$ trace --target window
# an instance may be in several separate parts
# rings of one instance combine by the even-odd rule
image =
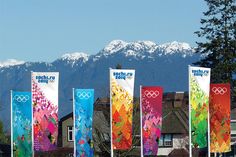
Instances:
[[[164,136],[162,134],[159,140],[159,145],[160,147],[164,146],[164,142],[163,144],[164,140]]]
[[[140,137],[142,136],[138,135],[134,135],[133,141],[131,142],[133,142],[133,146],[134,148],[138,148],[141,147],[141,141]]]
[[[68,126],[67,129],[67,138],[69,142],[75,141],[74,140],[74,135],[73,137],[74,132],[73,131],[73,127],[72,126]]]
[[[231,121],[231,141],[232,143],[236,142],[236,123]]]
[[[236,120],[231,120],[231,136],[234,136],[230,139],[232,140],[232,139],[236,140],[236,137],[233,135],[236,135]]]
[[[236,129],[236,121],[232,120],[231,121],[231,130],[235,131]]]
[[[108,133],[104,133],[103,136],[104,134],[104,138],[106,141],[110,141],[110,137]]]
[[[172,147],[173,141],[172,134],[162,134],[159,140],[159,147]]]
[[[170,134],[166,134],[164,140],[164,146],[170,146],[171,148],[172,144],[172,135]]]

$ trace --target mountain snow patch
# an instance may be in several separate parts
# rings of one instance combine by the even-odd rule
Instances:
[[[13,66],[18,65],[24,64],[25,62],[24,61],[20,61],[15,59],[9,59],[5,61],[3,61],[1,62],[0,60],[0,68]]]

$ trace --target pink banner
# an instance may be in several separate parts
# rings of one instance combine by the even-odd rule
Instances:
[[[153,86],[154,87],[141,87],[141,116],[142,128],[141,132],[142,136],[142,151],[143,155],[157,155],[158,151],[158,143],[161,135],[162,117],[162,98],[163,90],[161,87],[157,87]]]

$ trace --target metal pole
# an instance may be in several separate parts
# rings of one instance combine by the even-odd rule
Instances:
[[[32,90],[33,88],[32,83],[33,85],[32,81],[33,77],[33,71],[31,71],[31,103],[32,107],[31,108],[31,114],[32,114],[31,118],[32,122],[32,127],[31,125],[32,129],[32,139],[31,137],[32,141],[32,149],[31,147],[32,152],[32,156],[36,155],[35,154],[34,149],[34,119],[33,104],[33,94]]]
[[[142,86],[140,86],[140,131],[141,145],[141,157],[143,157],[143,143],[142,134],[143,136],[142,127],[142,93],[141,92]]]
[[[191,142],[191,108],[190,99],[191,101],[190,96],[190,66],[191,68],[190,64],[188,67],[188,71],[189,75],[188,73],[189,77],[188,75],[189,83],[189,157],[192,157],[192,153]]]
[[[75,129],[76,131],[75,125],[76,127],[75,122],[75,99],[74,92],[75,94],[75,90],[73,87],[72,91],[73,95],[73,103],[72,101],[73,107],[73,123],[74,127],[73,128],[74,142],[74,156],[76,157],[76,134],[74,133],[76,133]]]
[[[208,125],[208,132],[207,133],[208,133],[208,136],[207,139],[208,139],[208,157],[210,157],[210,116],[209,115],[211,114],[209,113],[209,103],[208,103],[208,120],[207,121],[208,124],[207,125]],[[208,100],[210,96],[210,91],[209,91],[209,93],[208,93]],[[208,85],[209,86],[209,90],[210,90],[210,84]],[[210,72],[210,69],[209,69],[209,72]],[[210,76],[209,77],[210,77]],[[210,78],[209,78],[210,79]],[[210,83],[210,82],[209,83]],[[209,102],[209,101],[208,102]]]
[[[13,119],[12,115],[13,117],[12,110],[12,89],[10,92],[11,97],[10,95],[10,97],[11,101],[10,99],[10,103],[11,117],[11,157],[13,157],[13,152],[14,154],[13,147],[13,128],[12,121],[13,123]]]
[[[110,128],[111,132],[110,130],[111,136],[111,157],[113,157],[113,146],[112,131],[112,96],[111,98],[112,95],[111,78],[112,80],[111,75],[111,70],[112,70],[110,67],[109,71],[110,85]]]

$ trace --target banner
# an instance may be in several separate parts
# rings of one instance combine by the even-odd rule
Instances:
[[[209,145],[208,140],[209,135],[208,128],[209,120],[208,116],[209,110],[209,99],[210,77],[210,70],[209,68],[197,67],[191,67],[190,65],[189,70],[189,96],[190,110],[189,114],[190,122],[190,154],[194,149],[193,153],[197,152],[195,150],[199,151],[201,149],[205,148],[209,149],[208,146]],[[205,151],[209,153],[209,152],[210,151],[206,150]],[[197,155],[192,155],[195,156],[199,156]]]
[[[29,92],[18,92],[12,91],[11,96],[11,116],[12,114],[11,121],[11,133],[12,137],[11,141],[12,147],[12,154],[11,152],[12,157],[32,157],[32,116],[31,93]]]
[[[220,153],[227,152],[231,151],[231,147],[230,143],[231,139],[230,118],[230,84],[211,84],[210,87],[210,103],[209,107],[210,113],[210,148],[211,152],[218,152]]]
[[[141,132],[142,144],[141,143],[142,149],[142,155],[157,155],[158,151],[158,143],[161,135],[162,117],[162,97],[163,91],[162,87],[141,87],[141,101],[140,99],[141,124],[142,128]]]
[[[110,87],[111,109],[111,134],[112,152],[113,154],[113,149],[117,149],[121,150],[130,149],[132,145],[132,122],[133,104],[133,100],[134,82],[135,72],[134,70],[114,69],[110,69]]]
[[[46,151],[55,150],[57,146],[58,126],[58,89],[59,73],[55,72],[32,72],[32,93],[33,115],[33,122],[34,144],[34,150],[37,151]]]
[[[74,115],[74,124],[75,130],[74,151],[75,157],[93,157],[93,149],[92,132],[93,114],[94,94],[94,89],[74,89],[73,93],[74,95],[73,111]]]

